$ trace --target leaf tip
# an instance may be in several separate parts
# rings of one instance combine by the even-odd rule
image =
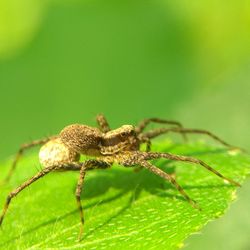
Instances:
[[[235,156],[239,154],[240,153],[244,152],[246,150],[243,150],[239,148],[232,148],[228,150],[228,154],[232,156]]]
[[[237,196],[236,194],[236,190],[234,190],[231,195],[231,199],[232,201],[236,200]]]

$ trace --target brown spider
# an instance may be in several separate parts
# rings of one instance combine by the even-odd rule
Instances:
[[[25,188],[40,178],[53,171],[62,171],[75,170],[80,172],[75,195],[80,214],[81,223],[79,237],[81,239],[84,221],[83,211],[80,198],[84,179],[86,171],[93,169],[103,169],[111,167],[113,163],[117,163],[126,167],[135,166],[140,166],[140,168],[145,168],[157,175],[171,182],[171,183],[192,206],[199,209],[198,205],[188,195],[172,176],[153,165],[148,160],[163,158],[178,161],[188,162],[201,165],[221,178],[239,187],[240,184],[224,176],[201,160],[192,157],[176,155],[168,153],[150,152],[150,140],[160,135],[170,132],[179,133],[184,136],[189,133],[193,133],[206,134],[227,147],[235,148],[208,131],[196,129],[191,129],[183,128],[181,124],[177,122],[153,118],[144,120],[136,127],[129,125],[124,125],[116,130],[111,130],[104,116],[98,114],[97,119],[100,129],[78,124],[69,125],[62,130],[59,135],[36,141],[22,145],[16,156],[8,175],[5,180],[8,181],[15,170],[17,162],[24,151],[34,146],[45,144],[40,150],[39,156],[41,164],[43,165],[43,170],[38,173],[11,192],[7,197],[0,220],[1,225],[7,210],[12,199]],[[169,128],[164,127],[156,129],[143,133],[144,130],[150,122],[173,125]],[[81,154],[94,157],[94,159],[90,159],[83,162],[79,162]],[[140,151],[140,145],[146,143],[147,146],[146,151]]]

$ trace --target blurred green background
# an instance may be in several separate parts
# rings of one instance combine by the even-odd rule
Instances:
[[[97,113],[104,113],[114,128],[122,124],[135,124],[140,120],[147,117],[159,117],[179,120],[187,127],[203,128],[213,131],[233,144],[250,149],[249,113],[250,101],[250,1],[172,1],[160,0],[156,1],[126,0],[117,1],[47,0],[0,0],[0,109],[1,113],[0,146],[0,158],[4,159],[13,154],[21,143],[45,136],[57,133],[66,125],[72,123],[80,123],[95,125],[95,117]],[[250,231],[250,205],[249,196],[250,186],[249,182],[240,190],[238,200],[230,209],[226,216],[208,225],[199,236],[195,235],[188,239],[186,249],[220,249],[245,250],[250,249],[249,235]]]

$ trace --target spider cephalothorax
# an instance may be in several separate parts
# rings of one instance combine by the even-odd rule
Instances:
[[[156,118],[146,119],[141,122],[136,128],[131,125],[124,125],[117,129],[111,130],[104,116],[100,115],[96,117],[100,128],[95,128],[84,125],[78,124],[69,125],[62,130],[59,135],[35,141],[31,143],[22,145],[18,152],[7,177],[6,182],[10,178],[23,151],[37,145],[43,145],[39,153],[39,157],[40,161],[43,166],[43,170],[11,192],[8,196],[0,219],[0,225],[1,225],[12,198],[32,183],[52,171],[66,171],[70,170],[79,171],[79,178],[76,189],[76,199],[78,207],[80,213],[81,223],[79,238],[81,238],[83,229],[84,219],[80,196],[86,171],[93,169],[103,169],[111,167],[114,162],[124,166],[140,166],[169,181],[174,186],[175,186],[185,199],[194,207],[199,209],[198,205],[188,195],[173,177],[150,163],[149,160],[163,158],[178,161],[188,162],[200,165],[221,178],[235,185],[240,186],[240,184],[224,176],[201,160],[191,157],[159,152],[150,152],[151,139],[163,134],[170,132],[180,133],[185,138],[187,133],[194,133],[205,134],[228,147],[233,147],[215,135],[208,131],[196,129],[191,129],[183,128],[180,123]],[[172,125],[172,127],[164,127],[151,130],[144,132],[144,130],[150,122]],[[90,159],[80,163],[80,154],[90,156],[95,159]],[[146,151],[140,151],[140,145],[144,143],[147,145]]]
[[[139,148],[140,142],[135,131],[135,128],[131,125],[124,125],[118,129],[112,130],[104,134],[102,140],[101,144],[101,148],[100,150],[102,155],[110,155],[118,153],[124,151],[131,151],[138,150]]]

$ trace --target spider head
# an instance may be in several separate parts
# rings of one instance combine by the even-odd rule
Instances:
[[[131,139],[134,139],[136,136],[136,134],[134,126],[130,125],[124,125],[119,128],[115,130],[114,131],[116,135],[117,139],[118,137],[121,142],[127,141]]]
[[[78,153],[83,154],[95,156],[99,155],[99,150],[100,152],[99,146],[102,136],[102,134],[99,129],[90,127],[85,125],[75,124],[65,127],[60,133],[60,137],[62,142],[68,147],[72,150]]]
[[[123,125],[123,126],[117,129],[109,131],[103,137],[101,145],[103,146],[101,150],[104,155],[106,152],[111,153],[116,153],[123,150],[134,150],[138,149],[138,140],[137,135],[135,131],[135,128],[131,125]]]

